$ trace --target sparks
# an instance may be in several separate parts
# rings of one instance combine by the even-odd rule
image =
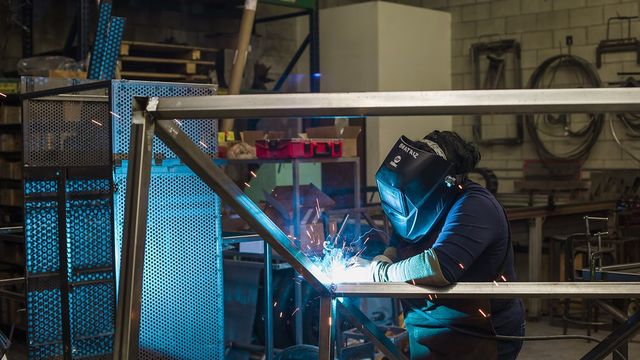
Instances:
[[[246,182],[244,182],[244,185],[249,188],[252,187]]]
[[[282,318],[283,314],[283,312],[280,312],[280,313],[279,317]]]
[[[501,279],[505,282],[507,282],[507,280],[505,276],[503,275],[501,275]]]
[[[478,310],[482,316],[486,318],[488,315],[484,313],[482,309],[478,309]]]
[[[463,189],[462,185],[458,185],[458,187],[461,191]]]
[[[428,297],[431,302],[433,299],[431,295],[429,293]]]
[[[208,148],[208,145],[202,141],[199,141],[199,142],[203,147]]]
[[[458,264],[461,269],[464,270],[465,269],[463,264],[461,263]]]
[[[122,117],[116,113],[112,111],[108,112],[113,116],[117,118],[122,119]]]
[[[278,302],[276,300],[273,305],[275,307],[276,307]]]
[[[498,287],[499,287],[498,283],[494,280],[493,282],[497,288]]]
[[[332,319],[330,316],[328,319],[328,325],[331,326],[332,324]]]
[[[368,237],[364,240],[363,245],[365,245],[367,243],[370,238],[371,237]]]
[[[413,278],[411,281],[414,286],[416,285],[415,281]]]
[[[182,126],[182,121],[181,123],[178,119],[174,119],[175,122],[180,126]]]
[[[250,173],[255,179],[257,176],[257,175],[254,171],[250,171]]]
[[[97,125],[99,126],[103,126],[103,124],[99,122],[94,119],[91,119],[91,123],[92,122]]]
[[[4,97],[5,99],[7,96],[7,95],[3,93],[0,92],[0,96]]]
[[[310,239],[312,237],[309,231],[310,230],[306,230],[306,233]]]
[[[293,312],[291,315],[292,316],[294,316],[300,309],[298,306]]]

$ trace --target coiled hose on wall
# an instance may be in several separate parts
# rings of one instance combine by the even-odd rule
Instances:
[[[545,122],[552,126],[565,126],[565,136],[581,140],[578,145],[566,154],[558,155],[549,150],[540,136],[537,114],[529,114],[525,116],[526,126],[540,160],[576,160],[584,162],[601,134],[604,124],[604,114],[589,114],[590,118],[587,125],[576,131],[570,130],[567,125],[566,114],[555,117],[551,115],[545,115]],[[538,66],[530,77],[527,88],[536,89],[549,87],[550,84],[544,84],[545,77],[550,74],[552,82],[555,78],[557,71],[562,67],[576,70],[584,82],[585,87],[600,88],[602,83],[596,69],[587,61],[580,57],[569,55],[557,55],[546,60]]]

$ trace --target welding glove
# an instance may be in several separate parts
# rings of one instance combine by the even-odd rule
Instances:
[[[386,248],[383,254],[375,256],[372,261],[378,261],[385,262],[390,264],[396,261],[397,259],[397,249],[391,246]]]
[[[443,275],[437,256],[433,248],[402,261],[395,263],[388,261],[374,260],[370,266],[371,281],[378,282],[400,282],[411,281],[416,284],[434,286],[445,286],[451,284]],[[386,255],[385,258],[389,259]]]

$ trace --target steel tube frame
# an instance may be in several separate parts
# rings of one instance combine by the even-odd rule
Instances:
[[[242,217],[314,287],[321,292],[321,313],[334,319],[337,302],[334,296],[362,296],[423,298],[427,295],[458,298],[559,297],[570,296],[606,298],[620,298],[640,295],[640,282],[622,283],[463,283],[444,288],[428,288],[403,283],[369,284],[329,284],[324,274],[318,272],[312,262],[290,243],[287,237],[187,136],[175,121],[165,121],[177,118],[199,119],[231,117],[240,118],[257,117],[310,116],[426,115],[494,113],[640,111],[640,89],[614,89],[511,90],[324,94],[285,94],[212,97],[150,98],[144,115],[142,101],[134,109],[130,150],[123,245],[121,282],[118,309],[114,359],[134,359],[137,355],[140,319],[141,284],[151,159],[151,145],[154,133],[190,168]],[[321,359],[330,359],[334,351],[335,323],[327,324],[321,331],[321,344],[329,344],[321,353]],[[343,307],[345,315],[361,328],[366,328],[361,322],[366,318],[355,306]],[[364,332],[386,353],[393,354],[393,347],[384,341],[384,335]],[[639,321],[633,316],[620,331],[626,334]]]
[[[399,92],[325,93],[311,94],[307,93],[283,94],[240,95],[161,98],[157,107],[151,114],[156,120],[180,118],[189,119],[278,117],[367,116],[454,115],[536,113],[561,112],[565,113],[606,112],[640,112],[640,88],[598,88],[594,89],[550,89],[494,90]]]
[[[116,328],[113,359],[137,359],[138,355],[141,310],[142,278],[144,259],[144,247],[146,239],[146,232],[151,165],[153,160],[152,151],[155,124],[150,118],[146,117],[144,111],[147,102],[137,99],[134,103],[131,131],[131,137],[128,168],[125,212],[123,232],[119,294],[116,318]]]
[[[491,299],[508,298],[556,298],[569,297],[592,298],[627,298],[640,296],[640,282],[502,282],[458,283],[454,285],[445,287],[436,287],[418,286],[402,282],[394,282],[390,283],[348,283],[336,284],[334,290],[335,296],[344,297],[367,297],[424,298],[435,295],[439,298],[487,298]]]

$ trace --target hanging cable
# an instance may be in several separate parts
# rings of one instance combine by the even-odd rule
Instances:
[[[538,115],[530,114],[525,116],[526,126],[540,160],[576,160],[584,162],[598,139],[604,125],[604,114],[590,114],[584,126],[576,130],[571,128],[571,121],[566,114],[552,114]],[[601,87],[602,84],[597,72],[590,63],[580,57],[569,55],[557,55],[546,60],[536,68],[529,80],[527,87],[531,89],[548,88],[552,86],[561,68],[570,69],[576,74],[579,87]],[[558,155],[549,150],[540,136],[541,133],[553,137],[568,137],[581,140],[577,146],[566,154]],[[561,129],[562,135],[544,128]],[[549,77],[548,81],[544,80]]]
[[[640,158],[638,157],[630,151],[627,147],[622,144],[617,135],[615,129],[613,122],[613,121],[610,117],[609,120],[610,129],[612,133],[613,137],[616,142],[621,148],[623,151],[637,162],[640,163]]]

